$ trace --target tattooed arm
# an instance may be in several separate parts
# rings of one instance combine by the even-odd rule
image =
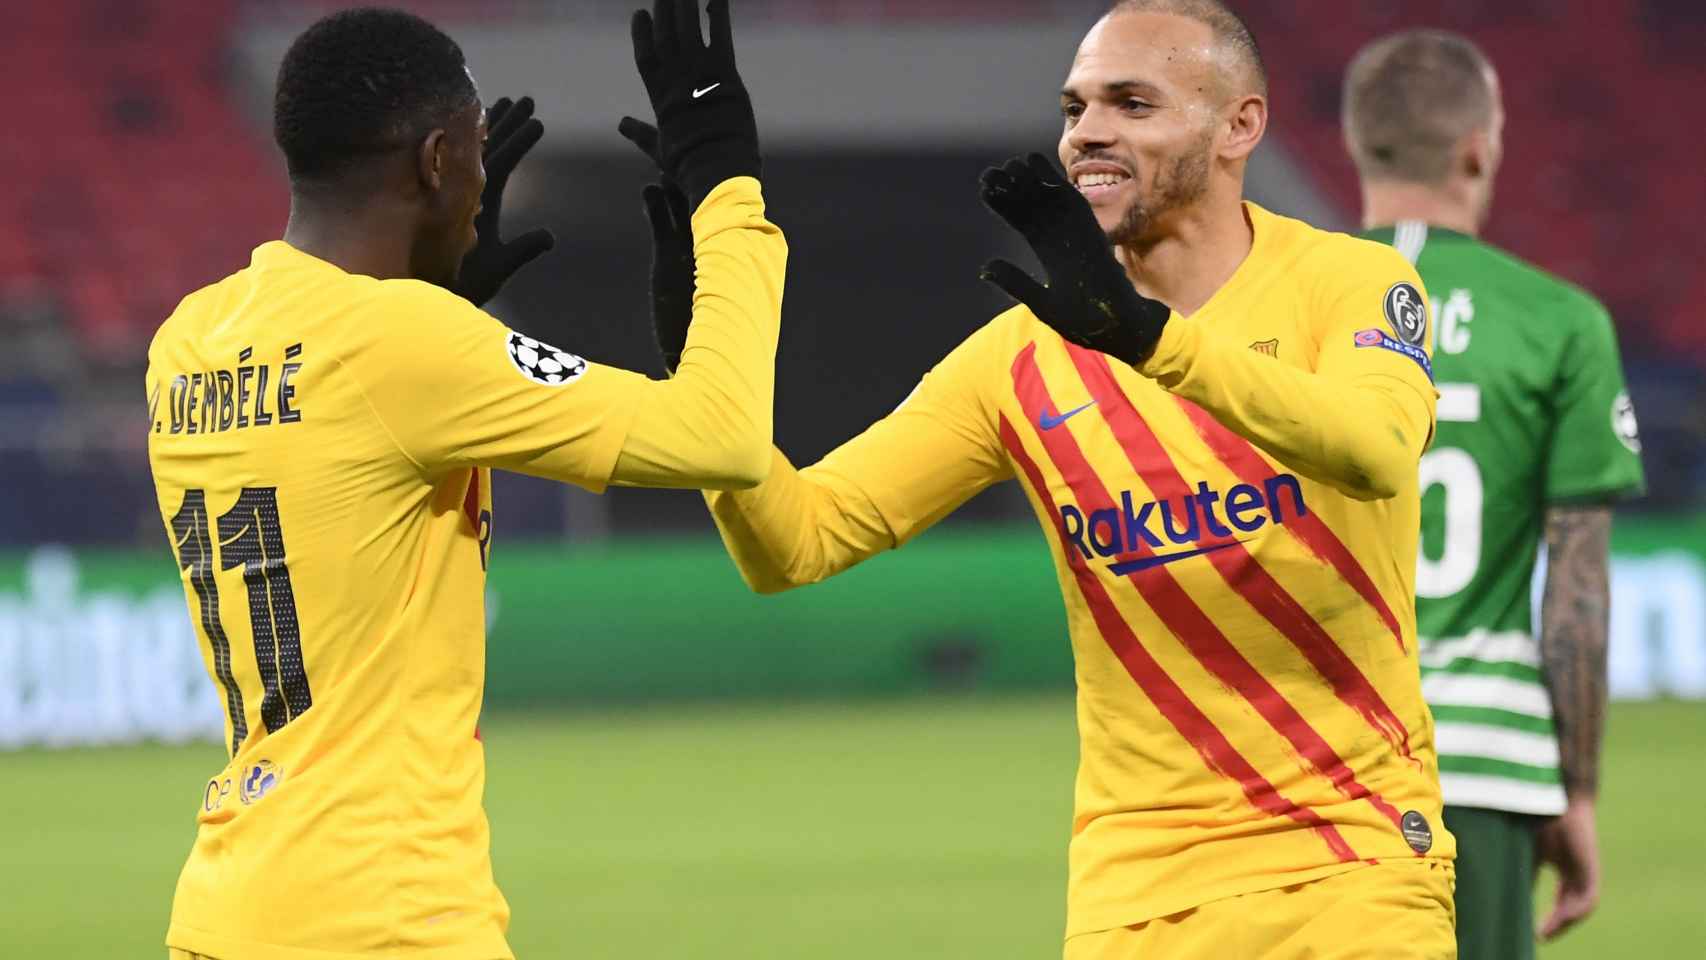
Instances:
[[[1589,915],[1598,900],[1599,872],[1595,811],[1607,694],[1610,509],[1609,505],[1551,506],[1545,515],[1548,564],[1542,604],[1541,669],[1551,700],[1568,805],[1565,813],[1542,828],[1538,840],[1540,861],[1555,865],[1560,876],[1555,906],[1537,931],[1542,939],[1551,939]]]
[[[1566,791],[1572,796],[1597,794],[1599,759],[1607,697],[1608,555],[1612,510],[1606,505],[1552,506],[1545,515],[1548,564],[1542,606],[1541,654],[1543,675],[1551,698]]]

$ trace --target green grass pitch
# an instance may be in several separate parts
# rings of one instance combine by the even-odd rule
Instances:
[[[1075,739],[1070,699],[1059,696],[1015,699],[956,698],[801,705],[677,706],[494,716],[485,724],[496,872],[514,908],[511,940],[521,958],[699,958],[1043,958],[1059,955]],[[216,745],[1,755],[0,955],[71,960],[165,956],[160,944],[176,872],[187,849],[202,780],[220,764]],[[1611,716],[1602,817],[1607,886],[1599,915],[1541,955],[1546,960],[1699,956],[1706,943],[1706,824],[1698,813],[1706,782],[1706,705],[1618,705]]]

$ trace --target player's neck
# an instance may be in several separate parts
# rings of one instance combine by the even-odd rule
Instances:
[[[290,215],[283,239],[294,248],[333,265],[348,273],[384,280],[412,277],[410,269],[413,231],[410,225],[399,221],[395,213],[375,206],[346,205],[327,198],[293,196]]]
[[[1434,185],[1397,182],[1363,182],[1363,229],[1388,227],[1402,221],[1420,221],[1432,226],[1453,230],[1472,237],[1479,235],[1480,223],[1477,207],[1467,187],[1452,184]]]
[[[1204,205],[1168,224],[1166,232],[1150,243],[1120,247],[1117,254],[1134,286],[1141,294],[1164,303],[1186,317],[1201,308],[1226,284],[1247,257],[1253,245],[1253,230],[1240,202],[1228,204]]]

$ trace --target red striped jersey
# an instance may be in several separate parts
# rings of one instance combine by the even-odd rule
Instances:
[[[1246,207],[1254,248],[1229,282],[1190,318],[1176,315],[1143,371],[1066,343],[1022,306],[1002,314],[951,353],[896,412],[816,465],[797,473],[782,459],[760,489],[710,498],[725,539],[749,583],[770,590],[822,578],[877,550],[903,543],[987,484],[1016,476],[1043,526],[1066,606],[1076,665],[1081,752],[1070,857],[1069,936],[1143,922],[1220,898],[1319,878],[1384,859],[1452,858],[1455,844],[1443,826],[1431,720],[1421,697],[1414,624],[1414,579],[1418,518],[1417,461],[1432,431],[1434,403],[1422,286],[1411,267],[1391,249]]]

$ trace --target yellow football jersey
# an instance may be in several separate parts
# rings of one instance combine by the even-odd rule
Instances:
[[[1228,896],[1308,881],[1387,858],[1453,857],[1453,841],[1442,826],[1431,720],[1420,695],[1412,591],[1418,530],[1417,461],[1432,431],[1434,403],[1424,297],[1416,272],[1390,249],[1245,206],[1254,246],[1232,278],[1193,316],[1173,316],[1143,372],[1067,343],[1022,306],[1002,314],[950,354],[898,410],[812,467],[797,472],[780,456],[763,486],[709,497],[724,540],[751,586],[767,592],[817,580],[911,538],[988,484],[1017,476],[1045,530],[1067,608],[1076,667],[1081,755],[1071,849],[1068,935],[1131,925]]]
[[[484,676],[484,576],[494,531],[489,467],[500,467],[602,490],[607,484],[736,486],[758,482],[768,465],[773,369],[786,247],[779,231],[765,220],[757,181],[741,177],[721,185],[695,212],[692,225],[701,266],[689,339],[676,378],[663,383],[587,361],[511,330],[458,296],[424,282],[354,276],[279,241],[260,246],[247,269],[189,296],[161,327],[149,351],[150,464],[207,666],[226,707],[229,761],[199,792],[198,834],[177,888],[167,942],[172,948],[223,958],[306,960],[400,955],[460,960],[505,958],[508,909],[494,882],[482,798],[485,769],[477,730]]]

